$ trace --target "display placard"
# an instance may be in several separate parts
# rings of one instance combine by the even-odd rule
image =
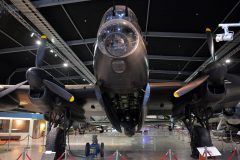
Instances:
[[[221,154],[218,149],[214,146],[210,147],[198,147],[197,149],[202,156],[205,152],[206,153],[205,149],[207,149],[207,157],[209,157],[213,156],[213,157],[217,156],[221,156]]]
[[[42,155],[42,156],[41,160],[54,160],[54,159],[56,152],[49,151],[45,151]]]

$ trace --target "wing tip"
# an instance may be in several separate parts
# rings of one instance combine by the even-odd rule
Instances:
[[[175,91],[173,95],[175,98],[179,98],[181,96]]]

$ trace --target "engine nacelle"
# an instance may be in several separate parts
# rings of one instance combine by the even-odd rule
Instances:
[[[212,110],[216,110],[219,103],[221,103],[224,99],[226,95],[226,90],[225,85],[214,86],[209,84],[210,83],[205,83],[202,87],[195,91],[193,94],[189,94],[181,99],[177,99],[174,104],[173,111],[172,109],[173,114],[172,114],[174,119],[179,120],[183,118],[187,113],[186,107],[190,107],[192,109],[196,109],[200,107],[209,108],[211,107]],[[188,100],[191,99],[191,101]]]
[[[240,125],[240,101],[235,107],[231,107],[225,108],[223,110],[223,114],[225,118],[226,119],[228,124],[233,125]]]
[[[31,102],[39,108],[42,112],[43,113],[50,112],[48,111],[52,110],[52,103],[53,101],[51,99],[50,93],[46,87],[45,86],[42,90],[30,89],[28,95]]]
[[[206,83],[204,87],[201,89],[200,94],[201,100],[203,104],[204,102],[205,106],[206,106],[210,107],[209,106],[213,107],[217,104],[221,102],[225,98],[226,94],[226,90],[225,85],[211,85],[208,83]]]

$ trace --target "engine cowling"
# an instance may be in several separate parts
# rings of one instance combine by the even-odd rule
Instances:
[[[41,112],[44,113],[48,112],[52,110],[53,103],[56,103],[52,96],[52,94],[48,89],[43,83],[43,79],[47,79],[57,84],[59,83],[53,79],[52,75],[43,69],[35,67],[33,67],[29,69],[28,70],[26,73],[26,79],[27,79],[30,86],[30,89],[28,95],[31,102],[36,105]]]
[[[47,88],[43,88],[42,90],[36,89],[30,89],[28,93],[29,98],[32,103],[37,106],[39,110],[43,113],[50,112],[48,111],[52,110],[52,100],[50,94],[50,93]]]
[[[205,83],[199,88],[194,91],[194,93],[191,93],[187,95],[181,99],[175,99],[174,103],[174,107],[172,111],[173,113],[173,117],[176,119],[182,119],[187,113],[186,107],[190,107],[192,109],[196,109],[200,107],[207,108],[205,109],[209,108],[212,110],[216,110],[219,103],[221,103],[224,99],[226,95],[226,88],[224,84],[222,85],[213,85],[207,81],[206,83]]]
[[[221,102],[225,98],[226,94],[226,88],[224,84],[222,85],[213,85],[210,83],[206,83],[202,88],[199,95],[200,95],[201,99],[201,102],[205,104],[205,106],[209,106],[213,107],[217,104]]]

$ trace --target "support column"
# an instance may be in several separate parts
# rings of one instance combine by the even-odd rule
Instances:
[[[11,150],[10,149],[10,139],[12,131],[12,124],[13,120],[11,119],[10,118],[9,131],[9,135],[8,142],[7,151]]]

